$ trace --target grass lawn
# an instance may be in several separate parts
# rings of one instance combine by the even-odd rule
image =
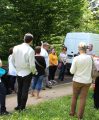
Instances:
[[[67,97],[63,97],[52,100],[46,101],[48,102],[41,103],[37,105],[34,106],[34,105],[27,108],[28,109],[24,111],[19,113],[20,112],[13,112],[13,114],[8,116],[2,116],[1,115],[0,120],[77,120],[77,118],[75,117],[70,117],[69,115],[71,100],[71,96],[65,96]],[[90,91],[87,99],[86,107],[85,109],[84,120],[99,120],[99,111],[94,109],[93,106],[92,91]]]

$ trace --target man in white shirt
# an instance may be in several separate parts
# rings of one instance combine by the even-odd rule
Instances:
[[[35,74],[36,73],[35,62],[35,58],[34,54],[35,56],[34,50],[29,46],[32,44],[33,36],[32,34],[28,33],[26,35],[25,33],[24,39],[24,43],[21,44],[14,47],[12,56],[12,60],[13,66],[15,66],[17,74],[18,89],[17,98],[18,104],[16,108],[14,109],[17,110],[21,110],[25,109],[28,96],[28,93],[30,85],[32,78],[32,74]]]
[[[80,96],[79,107],[77,115],[78,116],[78,120],[82,119],[83,117],[84,111],[86,100],[87,94],[90,86],[92,82],[91,72],[92,70],[92,61],[91,56],[86,54],[86,51],[87,47],[85,43],[81,42],[79,45],[79,51],[80,55],[75,57],[73,60],[72,65],[70,69],[70,71],[73,75],[74,73],[73,80],[73,94],[71,108],[70,115],[73,116],[74,116],[76,111],[76,107],[78,96]]]
[[[0,115],[6,115],[10,113],[6,111],[5,103],[6,95],[6,87],[5,89],[4,85],[1,80],[1,76],[0,79]],[[2,62],[0,58],[0,67],[2,67]]]
[[[48,75],[49,77],[49,57],[48,52],[47,52],[49,48],[49,44],[46,42],[42,44],[41,49],[41,53],[40,53],[45,59],[46,64],[46,68],[45,73],[46,71],[45,75],[45,79],[43,81],[43,87],[45,90],[45,87],[49,88],[53,88],[49,85]]]

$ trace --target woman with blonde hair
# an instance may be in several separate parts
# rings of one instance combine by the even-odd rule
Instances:
[[[70,115],[73,116],[74,116],[76,111],[76,107],[78,96],[80,96],[79,106],[77,114],[78,118],[78,120],[81,120],[83,117],[85,106],[87,94],[90,86],[92,82],[91,72],[92,70],[92,60],[91,56],[86,54],[87,47],[85,43],[81,42],[78,47],[78,48],[80,55],[79,55],[75,57],[74,57],[71,68],[70,67],[70,71],[73,75],[74,73],[73,80],[73,93],[71,107]]]

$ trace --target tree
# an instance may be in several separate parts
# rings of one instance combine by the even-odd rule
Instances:
[[[0,50],[2,55],[7,56],[8,49],[13,46],[22,42],[22,41],[24,34],[28,32],[33,33],[34,37],[34,46],[36,45],[40,45],[40,41],[43,40],[43,41],[47,41],[52,44],[53,43],[58,43],[56,42],[57,40],[60,44],[64,40],[62,40],[66,33],[72,31],[84,30],[85,27],[82,26],[85,25],[87,30],[88,28],[87,22],[90,22],[91,15],[90,14],[89,9],[88,11],[86,0],[28,0],[1,0],[0,3],[1,14],[0,15],[0,39],[1,43]],[[88,16],[89,17],[84,17],[84,13],[85,14],[87,15],[88,12]]]

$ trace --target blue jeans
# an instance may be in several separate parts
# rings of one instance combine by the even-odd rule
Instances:
[[[39,91],[42,89],[42,82],[44,78],[44,75],[38,76],[40,75],[36,75],[33,79],[33,83],[32,88],[34,91],[35,89]]]
[[[62,63],[62,65],[60,69],[59,78],[62,82],[64,79],[64,78],[66,67],[67,66]]]

